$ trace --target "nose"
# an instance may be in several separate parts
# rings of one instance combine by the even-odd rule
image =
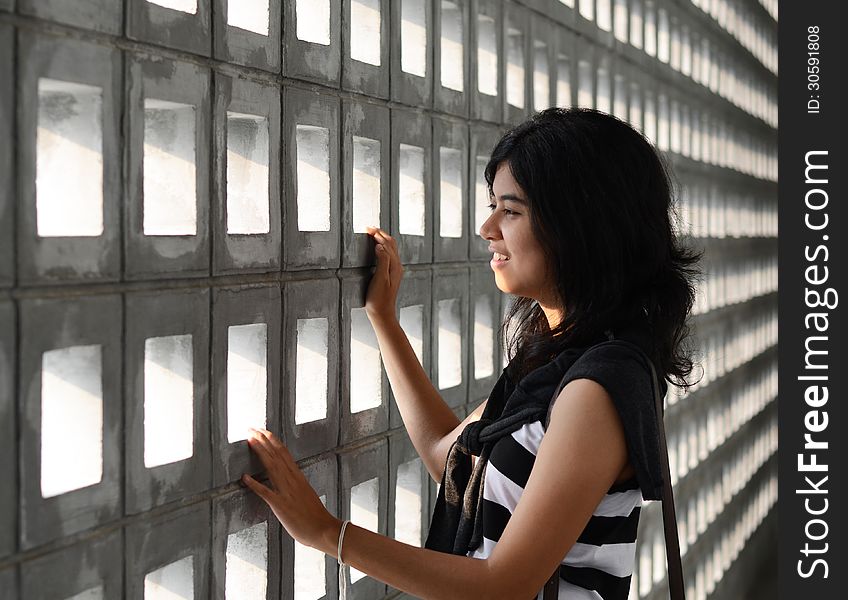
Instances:
[[[480,227],[479,235],[485,240],[499,239],[499,229],[496,218],[497,213],[493,211]]]

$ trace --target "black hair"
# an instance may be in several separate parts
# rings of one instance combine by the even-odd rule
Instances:
[[[484,171],[490,197],[497,168],[504,162],[527,197],[532,228],[552,267],[559,299],[563,301],[564,319],[551,331],[545,314],[534,299],[516,296],[499,329],[510,359],[508,374],[515,381],[550,360],[568,345],[589,345],[608,329],[623,326],[637,318],[647,322],[653,344],[649,351],[659,377],[687,389],[692,384],[685,381],[693,367],[688,316],[695,300],[695,282],[702,275],[697,264],[704,254],[682,245],[673,230],[672,219],[678,219],[671,170],[657,150],[634,127],[611,115],[588,108],[548,108],[508,131],[498,142]]]

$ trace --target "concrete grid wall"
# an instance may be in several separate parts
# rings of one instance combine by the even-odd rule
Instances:
[[[493,286],[486,245],[475,233],[488,212],[480,168],[504,128],[549,105],[591,105],[629,120],[665,153],[682,183],[680,234],[708,249],[708,273],[693,321],[703,353],[704,380],[686,396],[670,392],[666,419],[690,598],[740,597],[727,572],[776,501],[776,2],[637,0],[560,1],[310,0],[240,4],[226,0],[0,0],[0,172],[0,480],[0,583],[1,598],[235,597],[235,588],[270,598],[336,598],[336,561],[295,544],[262,505],[235,482],[243,471],[257,471],[244,443],[245,425],[263,420],[283,438],[332,513],[410,543],[423,544],[436,491],[404,431],[362,306],[373,253],[363,225],[377,222],[398,238],[406,273],[399,300],[400,318],[425,369],[460,419],[485,399],[505,362],[496,327],[508,300]],[[658,503],[643,510],[631,598],[659,598],[665,592],[665,564]],[[395,597],[398,591],[354,572],[349,598]]]

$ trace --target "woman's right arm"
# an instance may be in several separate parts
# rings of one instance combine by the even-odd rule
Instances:
[[[440,483],[444,471],[448,450],[467,423],[478,420],[485,402],[461,422],[444,401],[426,374],[396,316],[397,295],[403,270],[397,250],[396,241],[382,230],[369,228],[368,233],[373,236],[377,245],[377,267],[368,288],[365,308],[376,334],[382,359],[402,418],[412,442],[434,481]]]

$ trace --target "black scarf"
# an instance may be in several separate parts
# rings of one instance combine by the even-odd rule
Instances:
[[[495,385],[480,420],[469,424],[450,448],[425,548],[463,556],[477,548],[482,540],[482,494],[485,470],[491,450],[497,440],[521,428],[524,424],[545,419],[553,394],[568,369],[592,345],[576,348],[566,348],[551,362],[530,372],[514,387],[505,368]],[[472,471],[471,454],[479,457]]]

